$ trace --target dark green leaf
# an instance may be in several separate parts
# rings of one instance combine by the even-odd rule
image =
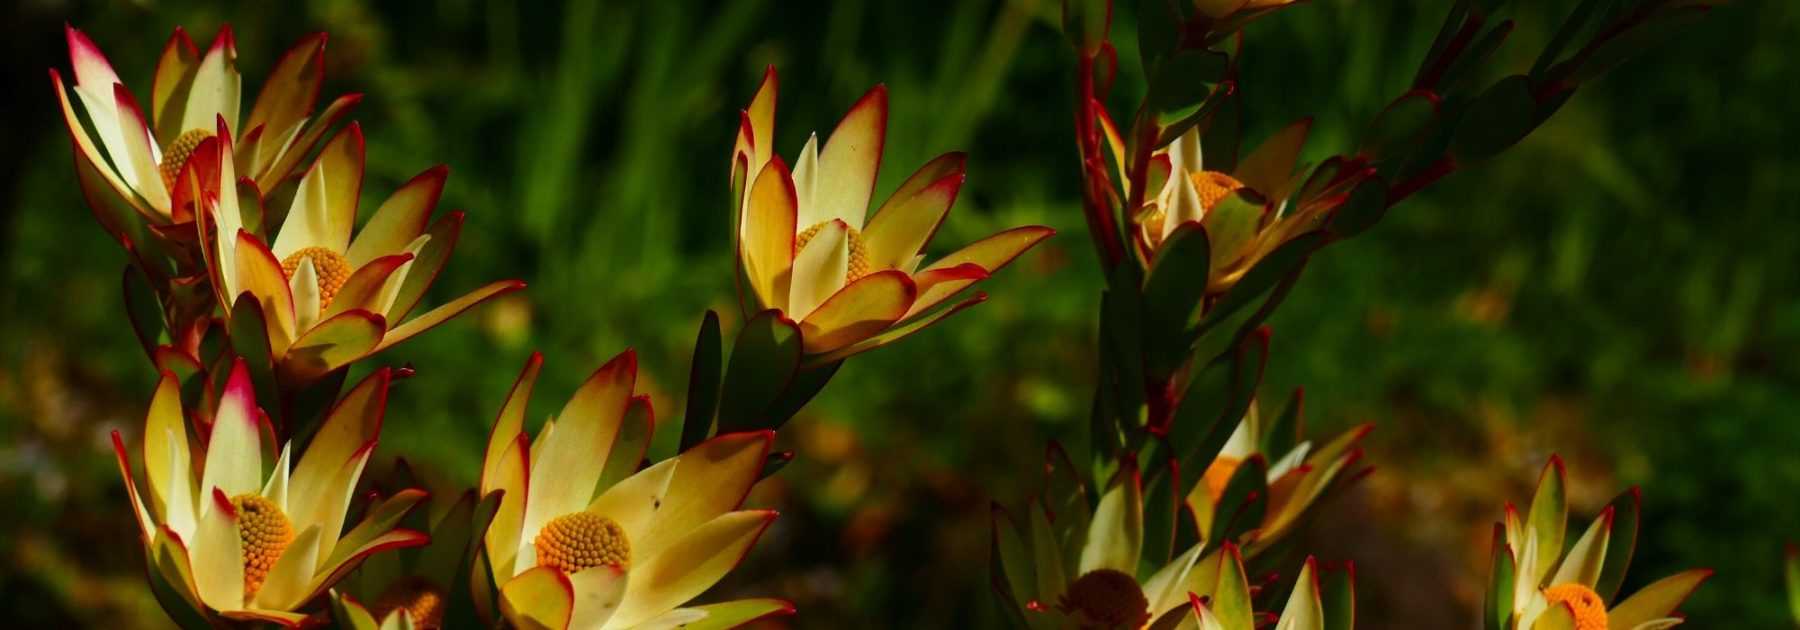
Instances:
[[[1414,90],[1400,97],[1388,105],[1373,122],[1362,143],[1362,152],[1377,159],[1397,153],[1404,155],[1421,139],[1425,131],[1437,122],[1439,97],[1429,90]]]
[[[1536,103],[1530,79],[1524,75],[1514,75],[1502,79],[1490,87],[1475,100],[1459,123],[1452,145],[1452,152],[1460,162],[1470,162],[1492,156],[1516,143],[1534,128]]]
[[[770,410],[796,375],[802,355],[802,341],[798,325],[777,310],[771,309],[760,312],[746,321],[737,338],[726,369],[718,414],[718,433],[728,433],[769,428],[780,423],[769,415]]]
[[[1239,146],[1241,141],[1242,109],[1241,100],[1236,91],[1232,90],[1223,95],[1215,109],[1210,115],[1201,136],[1203,161],[1207,169],[1222,172],[1236,171]]]
[[[135,265],[127,265],[124,270],[123,279],[123,290],[127,316],[139,342],[146,355],[154,360],[156,346],[162,343],[166,328],[161,307],[161,303],[142,270]]]
[[[1588,81],[1601,75],[1637,55],[1667,40],[1694,23],[1708,12],[1708,6],[1692,6],[1661,12],[1643,23],[1600,44],[1573,72],[1572,81],[1578,83]]]
[[[1161,378],[1171,374],[1187,357],[1187,348],[1184,344],[1167,342],[1183,338],[1206,293],[1211,255],[1206,230],[1199,223],[1190,222],[1178,226],[1158,249],[1144,285],[1144,332],[1149,344],[1146,349],[1148,368],[1153,376]]]
[[[271,416],[278,426],[284,426],[274,372],[274,365],[261,303],[249,291],[239,295],[232,309],[228,324],[230,344],[234,355],[243,359],[251,376],[259,403]]]
[[[1353,630],[1355,617],[1355,564],[1347,562],[1342,570],[1322,570],[1321,583],[1321,598],[1324,611],[1324,621],[1323,630]]]
[[[1141,63],[1143,68],[1155,68],[1157,61],[1173,51],[1179,38],[1179,29],[1180,23],[1170,0],[1138,0],[1138,39]]]
[[[1212,92],[1213,86],[1226,77],[1230,64],[1230,57],[1222,52],[1198,49],[1191,49],[1178,52],[1158,65],[1150,83],[1146,106],[1155,112],[1176,112],[1199,107]],[[1172,119],[1176,116],[1166,116]]]
[[[1210,534],[1207,539],[1209,547],[1228,542],[1237,542],[1239,536],[1259,526],[1266,512],[1268,498],[1267,479],[1268,463],[1262,455],[1256,454],[1246,459],[1238,466],[1217,501]]]
[[[1638,488],[1633,487],[1615,498],[1609,505],[1612,510],[1614,518],[1601,573],[1595,587],[1595,591],[1604,601],[1613,602],[1617,596],[1633,556],[1640,517],[1640,493]]]
[[[722,346],[720,322],[716,313],[708,309],[697,336],[691,361],[684,420],[680,442],[680,450],[685,451],[705,440],[711,428],[719,403],[722,362]]]
[[[1140,558],[1151,566],[1158,568],[1169,562],[1173,554],[1178,514],[1185,496],[1180,493],[1181,482],[1177,460],[1168,459],[1164,472],[1149,479],[1145,490],[1143,523],[1144,531],[1143,545]]]
[[[1063,0],[1062,7],[1063,29],[1071,44],[1084,54],[1090,56],[1096,53],[1107,37],[1111,14],[1111,0]]]
[[[1493,527],[1490,576],[1482,612],[1484,630],[1510,630],[1512,618],[1515,574],[1513,554],[1506,542],[1504,526],[1497,524]]]
[[[1361,234],[1375,225],[1384,216],[1388,206],[1386,198],[1387,184],[1380,176],[1371,176],[1363,181],[1334,213],[1327,228],[1331,233],[1340,238],[1348,238]]]
[[[814,367],[805,367],[798,371],[791,382],[771,406],[768,416],[773,428],[779,428],[796,414],[825,387],[842,365],[843,360]]]
[[[1293,449],[1300,439],[1303,426],[1301,420],[1303,408],[1303,388],[1296,387],[1279,413],[1272,416],[1273,420],[1262,431],[1262,441],[1260,452],[1274,454],[1278,456],[1286,453]]]

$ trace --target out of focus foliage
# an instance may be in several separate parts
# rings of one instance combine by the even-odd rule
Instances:
[[[6,117],[0,151],[0,502],[0,607],[22,626],[162,627],[136,555],[119,552],[133,525],[103,436],[138,424],[154,380],[119,314],[122,257],[82,206],[44,68],[65,65],[60,26],[65,19],[103,41],[126,82],[145,86],[163,39],[176,24],[203,38],[227,20],[239,31],[240,69],[256,78],[301,34],[329,31],[327,93],[369,92],[355,116],[367,130],[372,195],[441,160],[452,168],[444,205],[469,210],[463,242],[429,300],[440,301],[494,277],[524,277],[532,287],[378,358],[418,369],[395,390],[382,450],[472,483],[487,428],[524,356],[539,347],[552,363],[540,388],[559,393],[625,344],[637,347],[661,418],[678,418],[689,344],[704,308],[734,314],[726,163],[737,115],[768,63],[784,73],[776,147],[791,151],[876,81],[893,86],[887,161],[911,165],[948,150],[969,150],[969,180],[939,242],[947,247],[1014,224],[1048,223],[1064,233],[989,282],[994,298],[948,325],[853,361],[780,439],[803,454],[751,499],[784,515],[723,590],[793,598],[799,626],[985,627],[998,621],[985,585],[988,499],[1032,493],[1043,439],[1082,431],[1090,397],[1097,276],[1082,229],[1071,128],[1070,61],[1054,1],[873,3],[854,2],[318,2],[300,8],[170,1],[134,5],[27,0],[4,8]],[[1375,476],[1319,518],[1305,545],[1322,558],[1357,561],[1365,627],[1461,627],[1479,602],[1494,506],[1525,493],[1551,449],[1572,457],[1571,508],[1589,517],[1623,484],[1647,487],[1633,581],[1705,565],[1719,574],[1685,609],[1701,624],[1775,627],[1785,622],[1780,543],[1800,532],[1800,360],[1800,153],[1793,148],[1800,5],[1776,2],[1727,5],[1684,36],[1589,87],[1522,146],[1402,204],[1371,234],[1322,252],[1272,322],[1279,350],[1269,368],[1272,392],[1303,384],[1310,417],[1326,431],[1369,420]],[[1318,117],[1308,154],[1336,153],[1406,81],[1442,17],[1435,4],[1319,0],[1248,27],[1243,58],[1248,137],[1261,137],[1302,114]],[[1569,2],[1518,0],[1514,55],[1538,48]],[[1121,55],[1120,82],[1143,82],[1132,55]],[[885,169],[876,194],[894,189],[906,169]]]

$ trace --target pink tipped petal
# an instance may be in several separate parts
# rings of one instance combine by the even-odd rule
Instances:
[[[193,41],[181,27],[176,27],[166,44],[155,69],[151,92],[152,112],[158,144],[165,146],[174,141],[183,130],[178,128],[180,124],[180,112],[184,110],[192,78],[200,62],[200,54]]]
[[[469,309],[487,300],[509,292],[524,288],[525,283],[515,280],[506,280],[491,283],[388,330],[374,351],[379,352],[449,320]]]
[[[1711,569],[1693,569],[1664,578],[1645,587],[1614,607],[1609,614],[1607,627],[1625,629],[1636,628],[1643,624],[1668,617],[1714,573]]]
[[[151,132],[141,110],[130,92],[121,84],[114,84],[113,95],[118,114],[117,118],[118,130],[123,141],[124,154],[114,161],[117,166],[128,166],[129,179],[133,178],[134,187],[153,207],[169,207],[170,198],[152,154]]]
[[[785,163],[777,156],[758,175],[748,194],[743,220],[741,249],[745,273],[760,303],[765,307],[779,308],[787,304],[793,262],[796,231],[797,199],[793,181]]]
[[[247,231],[238,230],[236,248],[238,289],[253,294],[262,307],[273,352],[278,356],[283,355],[294,338],[298,334],[293,299],[286,276],[278,259],[261,241]],[[235,303],[235,296],[230,300]]]
[[[828,215],[842,220],[854,229],[861,230],[868,208],[881,158],[887,121],[888,104],[886,86],[877,85],[854,104],[833,132],[820,155],[817,189],[812,202]]]
[[[302,628],[309,617],[309,614],[265,609],[228,610],[220,614],[226,618],[238,621],[257,622],[272,624],[286,628]]]
[[[128,499],[132,507],[133,514],[139,527],[141,542],[148,547],[151,543],[154,533],[154,525],[139,493],[138,488],[124,443],[118,431],[114,430],[111,434],[111,441],[122,481],[126,487]]]
[[[539,528],[555,517],[582,510],[593,499],[597,483],[618,435],[637,379],[637,363],[635,351],[626,350],[595,371],[575,393],[557,416],[554,431],[539,438],[544,441],[540,452],[534,453],[520,544],[522,558]]]
[[[842,220],[832,220],[824,225],[794,258],[787,315],[795,319],[804,319],[819,305],[844,286],[848,265],[848,226]]]
[[[800,323],[805,353],[818,354],[832,351],[866,339],[886,329],[908,312],[918,294],[912,278],[903,272],[891,269],[866,275],[847,285],[829,298]]]
[[[698,445],[673,459],[677,462],[668,486],[668,494],[655,509],[651,522],[632,542],[634,557],[651,558],[696,527],[740,506],[758,477],[773,440],[773,432],[763,431],[721,435]]]
[[[991,275],[1011,262],[1024,252],[1055,233],[1053,229],[1041,226],[1023,226],[1001,232],[971,244],[933,263],[914,276],[920,280],[921,290],[920,298],[905,318],[915,317],[954,295],[970,284],[967,272],[960,272],[938,281],[934,273],[973,264]]]
[[[810,359],[808,365],[822,365],[838,361],[851,356],[893,343],[905,337],[920,331],[956,313],[987,300],[987,294],[978,292],[969,298],[958,303],[921,316],[908,319],[901,324],[863,341]]]
[[[606,459],[606,463],[597,487],[604,490],[637,472],[646,455],[655,431],[655,413],[649,395],[634,395],[621,423],[619,435]]]
[[[506,446],[495,462],[494,471],[482,480],[486,492],[500,491],[504,494],[484,537],[483,544],[488,558],[492,581],[498,585],[514,575],[525,501],[529,491],[528,484],[530,463],[529,458],[530,443],[526,435],[520,432]]]
[[[496,483],[504,471],[502,459],[521,433],[528,403],[537,378],[541,371],[543,360],[541,353],[534,352],[528,359],[526,364],[510,390],[490,432],[484,458],[480,489],[482,495],[504,488]]]
[[[363,175],[365,151],[363,135],[358,124],[352,123],[330,141],[302,180],[289,213],[275,242],[274,252],[284,258],[301,249],[309,247],[323,247],[338,253],[347,252],[355,225],[357,204]]]
[[[320,528],[312,527],[299,533],[277,559],[270,569],[260,590],[256,593],[254,604],[258,609],[282,611],[297,608],[305,602],[301,599],[308,594],[318,557],[321,534]]]
[[[432,542],[430,537],[427,533],[406,529],[397,529],[383,534],[348,553],[336,556],[342,560],[321,566],[319,572],[313,577],[311,593],[301,601],[310,601],[320,596],[358,567],[373,554],[402,549],[422,547]]]
[[[627,540],[633,540],[646,535],[655,519],[662,503],[671,490],[670,482],[673,478],[678,463],[676,458],[671,458],[648,467],[607,488],[587,506],[586,511],[607,516],[619,524],[626,534]]]
[[[950,267],[935,268],[918,274],[914,278],[918,288],[919,297],[912,305],[902,319],[910,318],[925,312],[957,294],[966,288],[990,276],[989,271],[976,263],[969,262]]]
[[[362,474],[377,444],[373,440],[359,448],[345,461],[338,462],[329,479],[320,485],[317,491],[303,503],[290,496],[288,515],[295,529],[300,531],[317,526],[324,532],[343,532],[349,508]],[[340,540],[336,535],[321,537],[316,570],[321,571],[347,556],[338,547]]]
[[[178,531],[191,532],[193,523],[191,456],[186,427],[188,423],[180,402],[180,382],[173,373],[163,372],[151,401],[144,428],[144,463],[152,504],[158,506],[163,522],[181,525]],[[179,512],[179,516],[171,515],[171,511]]]
[[[404,281],[395,295],[393,305],[385,312],[390,321],[398,322],[412,312],[423,299],[426,291],[433,283],[447,263],[460,237],[460,232],[465,216],[462,211],[451,211],[441,216],[433,223],[424,236],[428,237],[404,275]]]
[[[630,573],[630,596],[620,607],[612,621],[620,627],[629,627],[676,607],[700,595],[735,568],[777,516],[774,511],[740,511],[723,514],[690,531],[661,552],[649,556]]]
[[[439,165],[420,173],[398,189],[379,207],[357,234],[345,254],[352,267],[358,267],[375,258],[399,253],[427,229],[431,214],[437,205],[448,174],[448,167]]]
[[[751,130],[751,143],[755,150],[750,163],[750,172],[758,172],[774,157],[774,122],[779,84],[778,76],[774,65],[766,67],[763,79],[745,114]]]
[[[410,487],[400,491],[371,507],[361,521],[337,541],[333,557],[317,563],[317,566],[333,566],[348,559],[358,551],[394,531],[401,522],[430,496],[426,491]]]
[[[262,486],[262,451],[256,404],[247,366],[241,358],[234,363],[220,400],[208,443],[201,488],[220,488],[230,496],[257,492]]]
[[[911,185],[936,163],[929,164],[905,184],[875,215],[863,233],[872,269],[900,268],[921,253],[948,213],[956,198],[965,177],[958,158],[956,168],[951,172],[915,191],[908,190]]]
[[[279,138],[302,123],[316,103],[324,76],[324,61],[323,52],[326,42],[326,34],[316,33],[304,37],[282,55],[265,81],[255,101],[244,128],[253,129],[261,127],[270,130]]]
[[[362,100],[361,94],[351,94],[338,97],[301,130],[297,130],[296,136],[279,149],[275,157],[271,158],[255,172],[246,174],[254,177],[260,190],[271,190],[292,172],[328,130]],[[267,138],[261,144],[266,145],[278,142],[280,138]]]
[[[222,28],[196,69],[182,118],[181,129],[211,129],[215,118],[223,116],[234,132],[238,130],[239,115],[241,100],[241,77],[236,68],[237,53],[231,29],[228,25]]]
[[[154,209],[146,204],[105,160],[102,153],[79,119],[69,99],[69,90],[56,70],[52,69],[50,75],[62,109],[66,128],[76,149],[78,164],[84,164],[111,188],[111,196],[128,204],[141,216],[152,223],[167,223],[167,210]],[[84,191],[89,197],[90,206],[95,204],[94,193],[98,190],[83,179]],[[110,119],[110,112],[101,112]],[[89,111],[90,118],[96,113]]]
[[[357,268],[339,289],[329,306],[323,313],[322,317],[329,318],[349,310],[360,309],[378,313],[378,299],[389,278],[406,263],[413,259],[412,255],[401,253],[371,260]]]
[[[89,37],[81,31],[65,24],[65,35],[77,84],[84,86],[98,86],[110,89],[113,84],[120,83],[119,78],[104,55]]]
[[[334,491],[332,484],[345,462],[349,461],[363,446],[376,440],[380,433],[391,376],[391,370],[382,367],[362,380],[331,407],[293,471],[290,482],[290,506],[314,505],[322,496]]]
[[[237,529],[234,509],[226,492],[216,487],[208,487],[207,495],[201,500],[206,502],[189,557],[192,567],[197,594],[205,605],[215,610],[234,610],[242,608],[244,584],[241,540]]]
[[[369,354],[381,340],[387,323],[381,316],[365,310],[356,309],[343,312],[319,322],[304,333],[290,346],[282,363],[285,374],[301,382],[310,382]]]
[[[507,621],[521,630],[567,630],[573,613],[575,592],[569,577],[558,570],[546,567],[538,567],[517,576],[501,586],[501,612]]]

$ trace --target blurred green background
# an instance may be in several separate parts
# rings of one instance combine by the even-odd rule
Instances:
[[[627,345],[638,348],[661,418],[679,418],[689,345],[704,309],[733,318],[726,164],[738,115],[768,63],[782,71],[776,147],[790,157],[813,129],[825,134],[855,97],[879,81],[891,89],[890,133],[878,196],[939,152],[968,150],[969,182],[932,250],[938,254],[1008,225],[1046,223],[1063,233],[987,283],[988,303],[897,346],[856,358],[780,438],[801,457],[751,498],[784,514],[744,566],[711,596],[774,595],[797,602],[793,627],[991,627],[998,623],[986,586],[987,504],[1033,493],[1044,440],[1077,432],[1089,403],[1098,278],[1080,218],[1070,129],[1070,55],[1059,33],[1054,0],[995,2],[320,2],[298,7],[182,1],[114,3],[19,0],[4,10],[6,124],[0,130],[0,301],[0,607],[20,626],[146,628],[166,625],[143,585],[130,512],[104,437],[113,428],[136,434],[154,378],[125,324],[118,287],[123,256],[83,207],[44,69],[67,66],[63,21],[90,32],[140,97],[171,28],[182,24],[203,44],[224,21],[235,26],[248,99],[278,54],[306,32],[329,31],[327,96],[360,91],[369,153],[364,209],[415,173],[441,161],[453,171],[442,207],[468,209],[467,230],[430,300],[441,301],[497,277],[523,277],[532,287],[378,357],[419,371],[396,388],[382,447],[472,483],[486,430],[519,366],[534,348],[548,356],[532,415],[547,416],[592,368]],[[1667,46],[1591,86],[1524,144],[1405,203],[1371,234],[1324,251],[1277,316],[1269,388],[1302,386],[1316,432],[1373,420],[1373,477],[1336,502],[1306,535],[1322,558],[1357,561],[1364,628],[1471,628],[1485,570],[1487,529],[1507,500],[1522,502],[1551,451],[1571,459],[1572,501],[1583,523],[1621,487],[1642,484],[1647,514],[1628,589],[1691,565],[1719,572],[1686,608],[1697,627],[1783,627],[1777,563],[1782,542],[1800,536],[1800,238],[1800,154],[1793,148],[1800,4],[1747,2],[1721,9]],[[1318,0],[1251,26],[1243,59],[1250,142],[1304,114],[1318,117],[1308,157],[1341,151],[1385,101],[1403,89],[1443,15],[1435,3]],[[1517,0],[1505,67],[1521,71],[1571,1]],[[1129,6],[1120,7],[1114,29],[1119,50],[1136,51]],[[1123,54],[1119,94],[1142,88],[1134,54]]]

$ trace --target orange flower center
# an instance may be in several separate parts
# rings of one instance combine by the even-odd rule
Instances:
[[[624,569],[629,568],[630,546],[622,527],[612,519],[589,512],[581,511],[557,517],[544,526],[534,541],[538,565],[552,567],[567,573],[573,573],[596,566],[609,565]]]
[[[1544,596],[1551,605],[1566,603],[1574,613],[1575,621],[1575,630],[1608,630],[1608,615],[1605,602],[1596,592],[1584,585],[1577,583],[1565,583],[1550,587],[1544,591]]]
[[[349,263],[343,255],[324,247],[306,247],[295,252],[282,261],[283,274],[290,282],[303,260],[311,260],[317,277],[317,286],[321,310],[328,307],[337,293],[347,281],[351,272]]]
[[[1214,171],[1204,171],[1191,174],[1190,179],[1202,202],[1202,207],[1209,211],[1227,196],[1244,187],[1242,183],[1225,173]]]
[[[1218,456],[1207,468],[1203,476],[1203,481],[1209,492],[1209,496],[1216,500],[1220,497],[1241,463],[1240,459],[1227,456]]]
[[[867,274],[871,271],[866,245],[859,231],[854,228],[846,227],[846,236],[849,246],[849,260],[847,266],[845,282],[849,283]],[[809,227],[797,236],[795,247],[796,255],[830,222],[819,222]]]
[[[1076,580],[1059,599],[1057,608],[1073,618],[1079,627],[1085,630],[1136,629],[1148,621],[1150,616],[1148,600],[1134,578],[1122,572],[1111,569],[1099,569],[1083,575]]]
[[[378,599],[372,611],[379,620],[396,611],[405,611],[416,629],[425,630],[437,630],[443,627],[446,602],[446,593],[426,578],[414,576],[396,582]]]
[[[210,131],[196,127],[182,133],[164,150],[161,162],[158,167],[165,188],[172,191],[183,167],[188,159],[201,142],[213,135]]]
[[[257,494],[244,494],[230,499],[236,512],[244,569],[244,596],[246,600],[253,598],[263,585],[269,573],[282,554],[293,540],[295,535],[289,520],[273,502]]]

